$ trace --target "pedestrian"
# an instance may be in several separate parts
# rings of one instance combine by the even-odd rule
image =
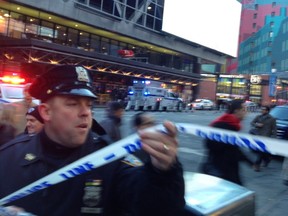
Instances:
[[[14,107],[9,107],[5,104],[1,104],[0,113],[0,146],[5,143],[13,139],[16,135],[16,128],[14,127],[13,120],[14,109],[11,109]]]
[[[250,133],[261,136],[276,138],[277,134],[276,119],[272,117],[269,113],[270,111],[270,107],[268,106],[262,106],[261,109],[261,114],[256,116],[250,123],[253,128],[253,129],[250,130]],[[271,155],[268,153],[257,151],[256,154],[256,159],[254,163],[254,171],[259,172],[262,163],[263,167],[267,167],[271,160]]]
[[[242,185],[242,181],[240,177],[240,171],[239,162],[242,161],[247,162],[252,168],[253,163],[241,150],[238,146],[226,144],[224,142],[207,139],[204,141],[207,151],[208,155],[204,162],[202,163],[200,168],[203,173],[219,177],[237,184]],[[237,99],[230,102],[225,113],[219,117],[210,124],[212,127],[235,131],[240,131],[241,127],[241,122],[244,118],[246,114],[244,103],[242,100]]]
[[[154,117],[150,114],[145,112],[140,112],[136,114],[135,114],[132,119],[132,129],[133,127],[134,131],[137,131],[148,128],[148,127],[155,126],[156,122]]]
[[[155,131],[144,132],[139,133],[142,149],[150,155],[151,161],[143,166],[133,166],[133,164],[125,163],[125,158],[111,162],[103,166],[69,179],[60,183],[38,191],[9,203],[9,206],[16,206],[24,209],[28,212],[41,216],[52,216],[67,215],[72,216],[87,215],[110,216],[122,215],[141,216],[179,215],[179,211],[183,211],[185,204],[183,171],[182,166],[177,158],[177,149],[176,128],[170,121],[163,124],[167,131],[166,133]],[[41,100],[38,110],[44,122],[44,129],[34,136],[28,136],[0,146],[0,175],[6,178],[1,178],[0,191],[0,197],[4,197],[29,184],[87,155],[107,146],[91,129],[92,121],[92,104],[96,97],[92,91],[92,83],[89,72],[83,66],[66,65],[54,67],[39,76],[32,84],[29,90],[32,96]]]
[[[30,134],[28,135],[32,136],[38,133],[43,129],[44,125],[43,119],[42,118],[38,110],[38,106],[36,106],[31,108],[30,108],[26,114],[26,124],[25,133]]]
[[[282,171],[281,171],[283,182],[284,185],[288,186],[288,157],[284,157],[282,165]]]
[[[29,108],[36,106],[37,104],[33,102],[33,99],[29,93],[29,88],[31,84],[29,83],[30,84],[26,84],[23,90],[23,100],[7,104],[5,104],[5,105],[7,109],[13,110],[13,118],[11,123],[16,129],[16,135],[22,134],[25,129],[26,125],[26,114]]]
[[[132,127],[133,131],[139,133],[140,131],[156,125],[156,122],[154,117],[150,114],[146,112],[138,112],[140,113],[136,113],[132,118]],[[148,162],[150,159],[150,157],[145,151],[141,150],[136,152],[135,151],[134,156],[135,156],[143,162]]]
[[[122,137],[120,127],[121,127],[122,117],[124,112],[124,108],[120,102],[116,101],[113,101],[108,103],[106,111],[106,117],[100,123],[100,124],[104,129],[113,142],[115,142],[121,139]]]
[[[222,99],[217,99],[216,102],[216,108],[215,113],[217,113],[221,111],[222,101]]]
[[[15,136],[16,129],[10,124],[4,122],[0,122],[0,147],[3,143],[4,144],[8,142],[14,138]]]

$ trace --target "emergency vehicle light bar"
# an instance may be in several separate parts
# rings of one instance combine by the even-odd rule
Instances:
[[[2,76],[4,77],[0,77],[0,79],[3,83],[14,84],[18,84],[25,83],[25,79],[18,76]]]

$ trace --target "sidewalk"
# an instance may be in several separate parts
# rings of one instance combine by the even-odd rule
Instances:
[[[281,171],[282,167],[282,161],[279,158],[272,160],[268,167],[261,167],[261,172],[256,172],[249,167],[245,164],[241,164],[242,173],[241,171],[244,182],[244,186],[250,190],[255,192],[256,200],[256,212],[255,216],[282,216],[287,215],[288,205],[288,187],[282,183]]]

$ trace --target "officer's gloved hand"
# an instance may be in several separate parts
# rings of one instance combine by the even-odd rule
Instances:
[[[24,209],[14,206],[2,207],[0,205],[0,216],[36,216],[32,214],[24,211]]]

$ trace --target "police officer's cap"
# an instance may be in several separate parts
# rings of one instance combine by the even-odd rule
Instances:
[[[83,96],[93,98],[97,98],[93,92],[92,81],[89,75],[89,71],[83,67],[78,65],[65,65],[63,66],[56,66],[39,76],[35,80],[31,85],[29,89],[31,96],[40,100],[45,101],[53,96],[58,95],[64,95]]]

